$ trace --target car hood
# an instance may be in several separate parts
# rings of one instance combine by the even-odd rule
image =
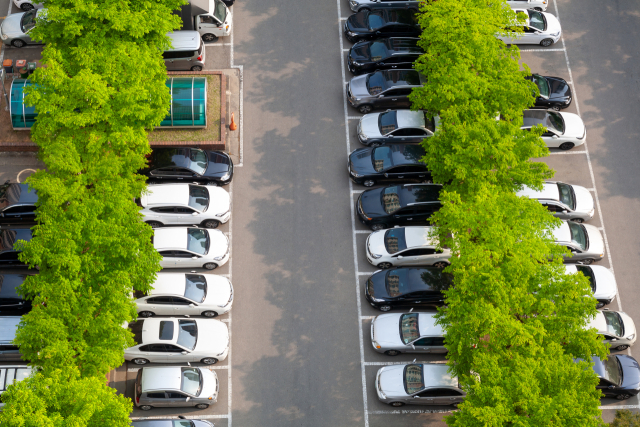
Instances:
[[[222,256],[227,253],[229,245],[228,238],[219,230],[210,230],[209,228],[208,232],[210,236],[210,248],[207,257],[211,257]]]
[[[568,85],[566,81],[560,78],[552,77],[545,76],[548,82],[550,87],[550,91],[549,100],[559,100],[563,101],[572,96],[571,87]]]
[[[368,17],[369,11],[361,11],[351,15],[347,20],[348,29],[352,30],[363,31],[363,30],[368,31]]]
[[[573,185],[573,189],[575,194],[576,200],[576,206],[575,211],[589,213],[594,209],[594,200],[592,194],[585,187]]]
[[[225,174],[232,169],[232,164],[231,160],[229,156],[223,153],[219,152],[210,151],[208,154],[209,162],[203,176],[220,176]]]
[[[351,93],[355,98],[370,96],[366,84],[368,75],[366,73],[365,75],[357,76],[352,78],[349,84]]]
[[[546,20],[547,25],[546,32],[551,34],[555,34],[556,33],[561,32],[561,28],[559,20],[553,15],[549,13],[544,13],[544,16]]]
[[[589,245],[588,252],[594,254],[604,254],[604,241],[600,232],[596,226],[586,224],[582,224],[587,231],[588,236],[589,240]]]
[[[21,28],[21,21],[24,13],[19,13],[10,15],[5,18],[0,26],[2,33],[6,35],[14,37],[24,34]]]
[[[370,174],[375,174],[377,173],[373,167],[371,158],[372,154],[372,148],[362,148],[353,151],[350,155],[349,159],[352,171],[365,175]]]
[[[379,255],[388,255],[387,251],[384,244],[384,237],[387,230],[379,230],[371,233],[368,239],[368,248],[371,253]]]
[[[594,296],[596,299],[605,300],[613,299],[616,294],[616,284],[614,275],[609,269],[603,266],[594,266],[590,266],[593,273],[595,282],[595,288]]]
[[[215,372],[206,368],[200,368],[203,378],[203,387],[199,396],[199,398],[206,398],[215,394],[218,387],[218,380],[217,376]]]
[[[198,331],[198,339],[194,351],[201,352],[207,352],[206,356],[214,356],[224,352],[227,348],[229,344],[229,333],[226,324],[216,319],[199,319],[197,323]]]
[[[566,113],[562,112],[561,115],[564,121],[565,125],[565,131],[563,135],[569,137],[575,137],[577,138],[582,137],[585,133],[585,127],[584,123],[581,118],[577,115],[572,113]]]
[[[228,212],[230,208],[230,196],[228,192],[221,188],[216,186],[207,186],[208,191],[210,196],[209,205],[206,211],[216,214],[220,214]]]
[[[377,188],[375,189],[367,190],[362,193],[361,194],[359,199],[361,203],[362,209],[365,215],[372,218],[377,217],[384,216],[388,215],[384,210],[381,200],[381,195],[385,188]]]
[[[637,361],[633,357],[625,355],[616,355],[622,367],[623,373],[623,381],[621,387],[627,389],[640,389],[640,367]]]
[[[380,113],[372,113],[364,116],[360,119],[360,131],[364,134],[366,138],[375,138],[383,136],[381,135],[379,127],[379,119]]]
[[[205,276],[207,281],[207,292],[205,300],[202,304],[205,305],[212,305],[220,307],[226,305],[231,297],[233,290],[230,281],[226,278],[221,276],[209,274]]]
[[[379,374],[379,386],[382,392],[389,397],[404,397],[408,396],[404,388],[404,371],[405,365],[392,365],[380,369]]]
[[[404,344],[401,340],[399,330],[399,324],[402,313],[390,313],[377,316],[372,323],[373,333],[374,331],[373,339],[379,344],[383,346],[392,346],[390,347],[400,346],[404,347]]]

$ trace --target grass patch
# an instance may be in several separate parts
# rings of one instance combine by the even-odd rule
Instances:
[[[150,142],[162,142],[166,141],[177,142],[191,142],[220,141],[221,105],[221,95],[220,91],[221,75],[181,75],[173,77],[205,77],[207,81],[207,127],[203,129],[162,129],[158,128],[150,132],[148,137]]]

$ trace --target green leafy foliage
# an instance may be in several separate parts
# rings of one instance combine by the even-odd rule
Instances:
[[[626,410],[617,410],[614,421],[608,425],[611,427],[640,427],[640,413],[635,413],[625,409]]]
[[[120,426],[125,427],[130,425],[128,416],[132,408],[132,402],[126,397],[117,395],[115,390],[106,386],[104,377],[82,377],[76,368],[67,368],[63,370],[52,370],[46,374],[38,373],[9,387],[1,396],[6,405],[0,413],[0,424],[4,427],[55,427],[82,426],[91,427]]]
[[[419,19],[423,29],[420,43],[426,52],[414,66],[427,77],[427,84],[411,93],[413,108],[438,114],[441,119],[436,135],[423,141],[426,152],[424,159],[436,181],[445,184],[440,197],[444,207],[431,218],[437,226],[440,241],[454,251],[448,270],[454,274],[454,286],[446,291],[447,306],[439,311],[438,321],[445,328],[450,370],[468,394],[458,410],[445,418],[449,426],[600,426],[599,392],[595,387],[598,381],[588,362],[578,362],[574,359],[591,360],[591,355],[606,356],[607,348],[594,330],[587,329],[588,321],[597,312],[588,281],[582,274],[566,275],[561,257],[570,255],[554,243],[551,230],[561,224],[537,201],[515,195],[523,185],[538,189],[554,173],[544,163],[531,161],[549,154],[540,136],[545,129],[522,130],[522,111],[533,106],[537,88],[524,77],[531,74],[528,66],[518,64],[520,57],[517,47],[506,45],[495,36],[516,21],[522,22],[503,1],[461,0],[438,0],[423,4]]]

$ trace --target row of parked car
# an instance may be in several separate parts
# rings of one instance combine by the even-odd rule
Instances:
[[[149,157],[148,167],[138,172],[148,177],[148,191],[137,200],[142,220],[154,228],[153,245],[162,256],[161,264],[163,268],[147,293],[136,292],[134,296],[139,319],[129,325],[137,345],[125,350],[124,358],[136,365],[159,363],[179,363],[187,366],[160,366],[140,369],[136,379],[134,403],[140,408],[193,406],[203,409],[216,402],[219,390],[219,383],[215,372],[204,367],[189,366],[192,362],[210,365],[226,359],[230,342],[227,324],[214,318],[228,312],[232,307],[234,292],[230,280],[223,276],[196,272],[168,272],[163,269],[182,268],[212,270],[229,262],[230,246],[228,237],[216,228],[230,220],[231,199],[229,193],[221,187],[231,182],[233,175],[233,162],[226,153],[182,147],[167,147],[154,150]],[[9,268],[27,267],[18,260],[19,253],[12,247],[17,240],[31,240],[31,230],[23,227],[34,223],[37,194],[25,184],[6,182],[0,189],[0,267]],[[0,274],[0,361],[21,362],[22,358],[18,347],[12,343],[22,315],[30,312],[31,302],[19,295],[19,288],[26,278],[27,274]],[[22,364],[0,369],[0,384],[8,384],[29,374],[30,369]]]
[[[357,124],[357,138],[365,147],[354,150],[348,157],[348,174],[354,184],[372,187],[382,183],[388,185],[363,191],[354,205],[360,222],[374,231],[366,239],[365,250],[367,261],[379,269],[364,282],[364,296],[373,308],[387,313],[375,317],[371,324],[371,343],[374,351],[390,356],[406,353],[446,353],[444,331],[435,321],[435,313],[413,311],[441,306],[445,303],[443,294],[452,284],[452,277],[441,270],[449,264],[451,250],[440,245],[429,222],[431,215],[441,207],[439,196],[442,186],[431,183],[431,174],[421,159],[426,153],[419,143],[437,133],[439,117],[420,111],[410,111],[409,95],[414,88],[422,86],[427,78],[413,68],[413,63],[423,52],[418,43],[421,31],[415,15],[420,2],[383,0],[350,0],[349,5],[355,13],[345,20],[344,35],[353,45],[348,52],[347,67],[354,76],[346,86],[348,104],[364,115]],[[524,187],[517,195],[537,200],[564,223],[553,232],[557,244],[565,246],[572,254],[565,259],[567,275],[581,273],[588,277],[599,311],[588,327],[596,328],[614,350],[624,350],[636,342],[635,324],[627,314],[603,308],[615,298],[617,290],[613,274],[605,267],[590,265],[604,258],[604,240],[596,227],[584,223],[594,217],[594,200],[587,188],[561,182],[545,182],[542,191]],[[465,394],[443,364],[411,363],[382,367],[375,377],[375,387],[379,400],[396,407],[406,405],[456,405],[464,400]],[[548,147],[566,150],[584,144],[587,129],[578,115],[559,111],[570,106],[573,97],[569,85],[563,78],[533,74],[527,78],[540,89],[533,108],[524,112],[523,130],[540,124],[547,129],[541,137]],[[625,399],[640,392],[640,368],[631,356],[616,354],[604,360],[593,357],[594,369],[600,379],[598,387],[607,396]],[[546,13],[547,0],[507,1],[514,10],[527,16],[523,36],[499,36],[505,43],[550,45],[559,40],[561,33],[559,22],[553,15]]]

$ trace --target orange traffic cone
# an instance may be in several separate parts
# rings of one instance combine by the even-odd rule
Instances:
[[[237,126],[234,120],[234,113],[232,113],[231,118],[231,122],[229,126],[229,128],[231,131],[235,131],[237,128]]]

